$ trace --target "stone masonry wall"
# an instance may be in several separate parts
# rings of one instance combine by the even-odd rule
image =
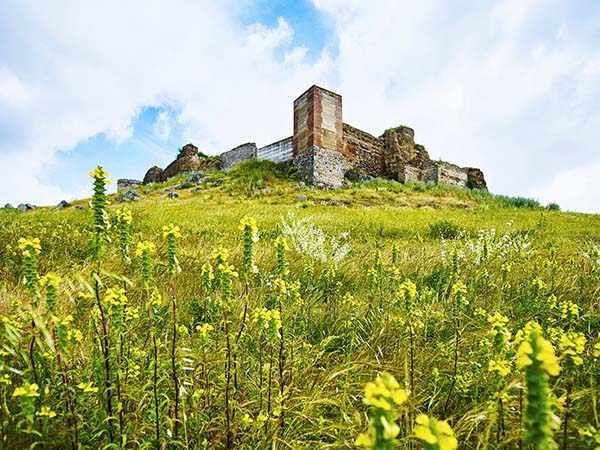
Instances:
[[[450,184],[463,187],[467,186],[467,178],[468,180],[467,170],[453,164],[445,162],[440,162],[438,172],[438,183]]]
[[[246,160],[253,159],[257,159],[257,147],[255,143],[247,143],[239,146],[220,155],[220,169],[226,169],[230,168],[239,163]]]
[[[448,184],[464,187],[467,187],[468,173],[467,169],[458,166],[453,164],[441,161],[429,161],[424,164],[422,171],[422,181],[429,182]]]
[[[301,176],[306,180],[315,184],[336,186],[342,184],[346,163],[343,153],[342,96],[314,85],[294,100],[294,119],[293,156]]]
[[[289,137],[281,140],[258,149],[256,155],[257,159],[267,160],[275,162],[283,162],[291,160],[293,157],[293,137]]]
[[[335,187],[340,186],[344,183],[345,162],[344,157],[341,153],[334,150],[324,149],[313,145],[312,148],[297,156],[295,160],[299,175],[305,180],[310,183],[320,187]]]
[[[343,155],[346,161],[346,166],[362,174],[374,177],[380,176],[381,172],[383,144],[382,140],[349,125],[344,123],[343,126]]]

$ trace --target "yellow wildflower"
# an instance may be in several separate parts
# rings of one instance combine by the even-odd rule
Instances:
[[[430,418],[424,414],[420,414],[416,419],[416,425],[414,429],[415,436],[426,443],[432,445],[437,445],[438,450],[454,450],[458,447],[458,443],[453,431],[446,421],[440,421],[434,418]]]

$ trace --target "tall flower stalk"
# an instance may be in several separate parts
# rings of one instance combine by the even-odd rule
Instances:
[[[102,325],[103,336],[99,337],[101,349],[104,357],[105,386],[103,391],[106,403],[107,418],[108,430],[110,442],[113,442],[113,436],[112,425],[114,420],[113,413],[111,379],[110,339],[109,340],[107,317],[100,296],[100,286],[101,258],[104,244],[110,240],[108,233],[110,226],[107,209],[108,203],[106,192],[106,186],[110,184],[108,178],[108,174],[101,166],[97,166],[89,175],[93,178],[93,192],[91,204],[94,214],[95,245],[97,262],[97,266],[94,275],[93,273],[96,304],[99,309]]]
[[[152,385],[154,405],[156,446],[159,446],[160,436],[160,421],[158,391],[158,348],[154,323],[154,318],[156,313],[156,309],[160,306],[160,295],[157,289],[152,287],[153,275],[152,256],[156,250],[155,245],[150,242],[142,242],[137,245],[136,254],[141,260],[142,282],[146,297],[146,305],[149,329],[152,341],[153,361],[153,372]]]
[[[376,378],[375,382],[369,382],[365,387],[363,403],[374,408],[371,418],[368,431],[360,434],[356,440],[355,444],[362,447],[373,450],[393,450],[395,439],[400,431],[400,427],[396,422],[398,414],[397,408],[404,404],[408,399],[407,391],[400,389],[400,385],[392,375],[385,373]]]
[[[549,400],[549,376],[557,376],[561,369],[551,343],[542,337],[541,328],[536,322],[529,322],[521,335],[523,339],[518,348],[518,356],[516,362],[517,367],[524,370],[527,392],[526,397],[527,403],[525,413],[525,425],[526,431],[523,444],[530,445],[541,450],[549,450],[555,447],[551,425],[551,408]]]
[[[39,238],[28,239],[20,238],[18,242],[18,248],[22,251],[24,276],[23,279],[26,289],[32,300],[30,307],[33,315],[33,309],[37,304],[38,273],[37,268],[37,260],[36,256],[41,252],[41,246]],[[29,357],[35,384],[39,386],[39,381],[34,352],[36,339],[36,325],[32,315],[31,325],[32,333],[29,349]]]
[[[167,265],[168,272],[170,279],[170,289],[172,305],[172,318],[173,322],[171,354],[172,377],[174,388],[174,409],[173,413],[174,425],[173,436],[176,441],[178,437],[179,421],[179,379],[177,373],[176,353],[177,339],[177,307],[175,287],[175,275],[181,270],[178,263],[177,256],[177,239],[181,237],[180,228],[171,224],[163,227],[163,237],[166,241]]]
[[[244,283],[244,304],[241,324],[235,340],[235,347],[236,349],[245,327],[247,315],[249,290],[249,282],[251,274],[259,272],[254,262],[253,253],[253,244],[259,240],[257,224],[255,219],[245,215],[240,221],[239,228],[243,233],[243,256],[241,274],[241,278]],[[234,386],[237,393],[238,388],[238,384],[237,355],[234,355],[234,360],[236,363],[234,369]]]
[[[217,271],[221,285],[222,307],[226,341],[226,374],[225,397],[226,438],[227,445],[227,449],[233,449],[233,436],[231,423],[232,421],[231,391],[232,372],[234,363],[232,350],[230,314],[231,312],[232,286],[233,278],[237,277],[238,275],[233,266],[228,264],[226,260],[222,260],[224,264],[217,265]]]
[[[118,241],[119,249],[124,279],[127,275],[127,265],[130,259],[129,254],[130,227],[133,219],[131,211],[125,208],[122,208],[116,211],[116,225],[118,232]],[[123,281],[123,287],[125,290],[127,286],[125,278]]]

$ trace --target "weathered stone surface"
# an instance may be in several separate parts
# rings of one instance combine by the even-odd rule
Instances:
[[[211,169],[218,169],[219,165],[219,161],[217,159],[201,156],[198,155],[198,148],[191,144],[186,144],[179,153],[176,160],[174,161],[165,168],[162,175],[162,179],[166,180],[179,174],[184,173],[201,171]]]
[[[306,201],[307,199],[308,198],[304,195],[300,195],[297,197],[297,201],[302,202],[302,201]]]
[[[342,122],[342,96],[317,86],[312,86],[294,101],[294,135],[258,149],[254,143],[243,144],[221,155],[220,161],[198,153],[198,148],[191,144],[185,145],[172,163],[163,170],[155,166],[146,173],[144,184],[162,181],[182,173],[221,168],[225,169],[245,160],[259,159],[296,164],[300,177],[314,185],[328,187],[341,185],[344,179],[350,181],[365,181],[377,177],[397,180],[401,182],[420,181],[451,184],[482,189],[487,188],[483,173],[477,168],[462,168],[450,163],[431,161],[425,146],[415,143],[415,132],[411,127],[403,126],[387,129],[379,138]],[[212,180],[199,174],[194,174],[187,178],[188,183],[205,183]],[[223,182],[217,179],[212,186],[218,186]]]
[[[274,162],[284,162],[292,160],[293,156],[293,137],[289,137],[263,147],[257,150],[257,159],[273,161]]]
[[[382,140],[347,124],[343,124],[343,153],[346,163],[346,168],[369,177],[375,177],[381,175],[382,153]]]
[[[32,210],[36,208],[36,206],[28,203],[24,204],[19,204],[17,207],[18,210],[22,212],[26,212]]]
[[[143,180],[143,184],[147,184],[160,182],[164,181],[163,176],[163,171],[160,167],[156,166],[152,166],[146,173]]]
[[[203,173],[199,172],[198,173],[194,173],[187,177],[186,182],[191,183],[200,183],[206,180]]]
[[[170,199],[174,199],[179,197],[179,194],[175,192],[171,192],[168,194],[168,198]]]
[[[305,159],[310,158],[314,148],[333,150],[341,153],[343,148],[342,100],[340,95],[314,85],[294,101],[294,125],[293,152],[294,158],[300,157],[303,153],[307,154]]]
[[[466,167],[468,179],[467,180],[467,187],[474,189],[487,190],[487,185],[483,173],[480,169],[471,167]]]
[[[116,201],[118,202],[133,201],[138,201],[140,198],[140,194],[138,190],[133,189],[133,190],[128,191],[116,197]]]
[[[203,191],[203,188],[198,186],[199,187],[192,188],[191,191],[193,193],[197,193]]]
[[[65,200],[61,200],[55,208],[55,209],[60,210],[70,206],[70,204]]]
[[[301,154],[296,157],[296,162],[298,169],[298,173],[306,180],[316,186],[324,188],[342,186],[344,179],[344,168],[345,164],[343,154],[336,150],[324,149],[314,146],[310,150]]]
[[[224,182],[225,180],[222,178],[216,180],[212,183],[212,187],[217,187],[221,186]]]
[[[373,177],[362,172],[358,170],[351,168],[353,169],[346,170],[344,174],[345,179],[349,182],[353,183],[360,182],[367,182],[373,179]]]
[[[75,205],[75,207],[73,208],[80,210],[84,210],[84,207],[81,205]]]
[[[222,170],[230,168],[241,162],[248,160],[257,158],[257,147],[255,143],[245,143],[233,149],[223,153],[220,156],[220,167]]]
[[[429,161],[424,164],[422,181],[455,185],[457,186],[466,187],[468,178],[467,174],[467,170],[456,165],[441,161]]]
[[[6,203],[4,207],[6,209],[12,209],[15,207],[10,203]]]
[[[117,192],[119,192],[135,187],[142,185],[143,183],[142,181],[131,179],[119,179],[117,182]]]

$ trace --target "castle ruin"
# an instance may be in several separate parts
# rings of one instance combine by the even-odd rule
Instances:
[[[331,91],[314,85],[294,100],[294,121],[293,136],[287,138],[261,148],[252,143],[241,145],[221,155],[221,169],[227,169],[240,162],[250,159],[263,159],[277,162],[288,161],[296,165],[300,176],[307,182],[322,187],[334,187],[342,185],[344,181],[376,177],[396,180],[401,182],[418,181],[450,184],[465,187],[483,189],[487,188],[484,176],[480,169],[469,167],[464,168],[447,162],[431,160],[424,146],[414,143],[414,129],[404,126],[388,129],[380,137],[376,137],[342,122],[342,96]]]
[[[155,166],[146,173],[144,184],[165,180],[180,173],[215,168],[228,169],[243,161],[255,159],[294,164],[303,180],[318,187],[338,187],[346,181],[358,181],[377,177],[405,182],[416,181],[442,183],[471,188],[488,189],[481,169],[469,167],[461,167],[447,162],[431,160],[425,147],[414,142],[414,129],[404,126],[388,129],[381,136],[376,137],[342,122],[342,96],[314,84],[295,100],[293,106],[294,135],[258,149],[255,143],[246,143],[221,154],[218,159],[198,156],[198,148],[190,144],[185,145],[175,160],[164,170]]]

